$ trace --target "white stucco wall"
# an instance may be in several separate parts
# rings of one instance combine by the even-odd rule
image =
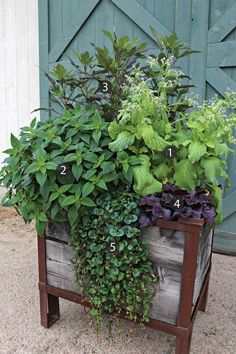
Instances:
[[[37,0],[0,0],[0,164],[4,158],[2,151],[9,147],[9,140],[11,131],[17,135],[21,127],[29,123],[32,118],[39,114],[29,114],[35,109],[39,107],[39,82],[38,35],[38,11]]]

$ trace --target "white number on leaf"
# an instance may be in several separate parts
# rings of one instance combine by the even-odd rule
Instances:
[[[113,252],[116,250],[115,242],[111,242],[110,245],[110,251]]]
[[[61,168],[62,170],[60,174],[62,175],[66,175],[66,166],[61,166]]]
[[[174,204],[175,207],[179,208],[180,206],[180,202],[178,198]]]
[[[109,87],[107,82],[103,82],[103,90],[101,91],[106,92],[109,90]]]

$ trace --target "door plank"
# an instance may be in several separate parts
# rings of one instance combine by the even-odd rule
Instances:
[[[228,41],[224,42],[216,43],[211,43],[208,45],[208,49],[207,66],[210,67],[231,67],[231,66],[235,67],[236,65],[236,41]]]
[[[225,96],[225,92],[230,90],[235,91],[236,91],[236,82],[233,80],[219,68],[207,68],[206,71],[206,76],[207,80],[210,84],[212,86],[224,97]]]
[[[66,37],[62,36],[60,37],[52,50],[50,51],[49,56],[49,61],[51,62],[55,62],[57,61],[68,46],[69,45],[71,41],[80,29],[84,23],[91,14],[100,1],[101,0],[87,0],[86,5],[84,5],[81,9],[81,10],[77,15],[77,25],[73,27],[66,33]]]
[[[208,35],[208,42],[210,43],[219,42],[223,40],[236,26],[236,2],[219,20],[219,21],[214,24],[209,30]]]
[[[145,32],[152,38],[153,38],[150,31],[150,26],[152,26],[156,30],[159,35],[169,35],[172,33],[143,7],[134,0],[110,0],[119,8],[131,19]]]

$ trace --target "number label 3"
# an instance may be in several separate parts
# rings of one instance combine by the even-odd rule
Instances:
[[[105,81],[101,82],[99,84],[99,91],[103,92],[104,93],[109,93],[111,89],[111,84],[109,82]]]

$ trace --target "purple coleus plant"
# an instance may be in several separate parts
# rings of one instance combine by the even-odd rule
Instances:
[[[204,189],[198,188],[194,191],[187,192],[187,191],[180,190],[174,185],[168,183],[163,187],[163,191],[155,195],[149,195],[142,197],[139,203],[140,211],[139,223],[141,228],[152,225],[156,222],[157,219],[161,218],[165,220],[176,220],[180,217],[185,218],[204,218],[208,224],[214,224],[216,213],[209,194]]]

